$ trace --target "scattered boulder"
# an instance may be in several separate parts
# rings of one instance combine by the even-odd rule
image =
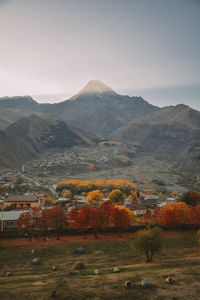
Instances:
[[[33,266],[34,265],[38,265],[40,262],[39,258],[33,258],[32,261]]]
[[[83,263],[79,261],[77,262],[73,265],[72,270],[80,270],[85,269],[85,267],[84,263]]]
[[[11,272],[6,272],[5,276],[7,277],[11,276]]]
[[[133,283],[130,281],[126,281],[125,283],[125,287],[128,289],[132,288],[133,287]]]
[[[98,269],[95,269],[94,272],[95,275],[99,275],[100,273]]]
[[[77,248],[72,252],[75,254],[84,254],[86,252],[84,248],[80,247],[78,248]]]
[[[54,271],[57,269],[55,268],[57,267],[53,266],[50,268]]]
[[[141,283],[142,286],[146,288],[150,287],[151,285],[150,281],[147,279],[143,279]]]
[[[52,290],[50,294],[50,297],[53,298],[57,297],[57,291],[56,290]]]
[[[174,278],[170,277],[169,277],[166,279],[167,283],[172,284],[175,282]]]
[[[113,271],[115,273],[117,273],[121,270],[119,268],[115,267],[114,266]]]

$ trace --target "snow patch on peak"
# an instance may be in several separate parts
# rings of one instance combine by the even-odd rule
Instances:
[[[98,80],[90,80],[87,85],[82,89],[80,91],[78,95],[85,94],[109,94],[116,94],[111,88],[100,81]]]

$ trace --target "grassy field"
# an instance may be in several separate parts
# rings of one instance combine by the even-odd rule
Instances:
[[[101,235],[97,241],[91,236],[85,241],[78,237],[65,237],[60,241],[56,241],[52,239],[45,242],[37,241],[30,242],[22,240],[1,240],[0,261],[0,299],[4,300],[13,299],[17,300],[34,299],[40,300],[45,299],[50,299],[49,295],[52,289],[56,289],[60,295],[56,299],[92,299],[96,300],[105,299],[133,299],[138,300],[155,299],[159,300],[166,299],[185,299],[189,300],[196,299],[200,299],[200,250],[196,242],[194,233],[190,232],[178,233],[180,232],[164,232],[164,245],[162,251],[155,256],[152,263],[146,264],[141,257],[135,251],[133,246],[134,242],[134,234],[130,234],[123,237],[121,239],[116,236],[105,236]],[[85,264],[86,270],[69,272],[76,261],[81,261]],[[35,257],[39,257],[41,261],[40,265],[34,267],[31,263],[32,255],[30,250],[34,247],[35,251]],[[140,283],[143,278],[149,279],[152,284],[152,288],[146,289],[141,287]],[[85,248],[86,253],[81,255],[73,254],[73,249],[81,246]],[[133,289],[127,290],[123,287],[126,280],[131,280],[134,284]],[[167,276],[173,276],[176,280],[174,284],[170,285],[166,283]],[[113,267],[120,267],[120,273],[113,273]],[[100,271],[100,275],[94,275],[94,271],[97,267]],[[5,278],[5,273],[11,271],[11,276]],[[51,266],[56,266],[56,271],[51,270]]]

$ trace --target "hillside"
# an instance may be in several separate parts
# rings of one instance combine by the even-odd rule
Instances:
[[[24,141],[17,137],[4,131],[0,130],[0,167],[11,167],[11,168],[15,167],[20,166],[20,164],[27,160],[33,159],[37,156],[35,152],[31,146]]]
[[[102,139],[89,133],[83,131],[79,129],[72,126],[68,125],[64,122],[53,118],[48,118],[40,117],[36,115],[31,116],[22,118],[10,125],[5,131],[16,136],[20,138],[33,147],[35,151],[40,153],[50,148],[68,148],[76,145],[80,145],[85,146],[94,145]]]
[[[139,145],[141,150],[147,153],[158,153],[170,156],[178,155],[177,160],[180,158],[192,162],[189,160],[199,162],[200,146],[200,112],[192,109],[190,107],[183,105],[177,105],[163,108],[149,115],[144,118],[140,118],[131,122],[126,126],[120,128],[112,133],[112,138],[125,142]]]

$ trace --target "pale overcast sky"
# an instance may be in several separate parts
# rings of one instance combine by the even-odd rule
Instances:
[[[166,105],[180,103],[185,103],[200,110],[200,0],[44,0],[0,0],[0,96],[22,95],[53,94],[65,93],[71,95],[77,92],[89,81],[93,79],[98,79],[110,86],[116,91],[143,96],[152,103],[159,105]]]

